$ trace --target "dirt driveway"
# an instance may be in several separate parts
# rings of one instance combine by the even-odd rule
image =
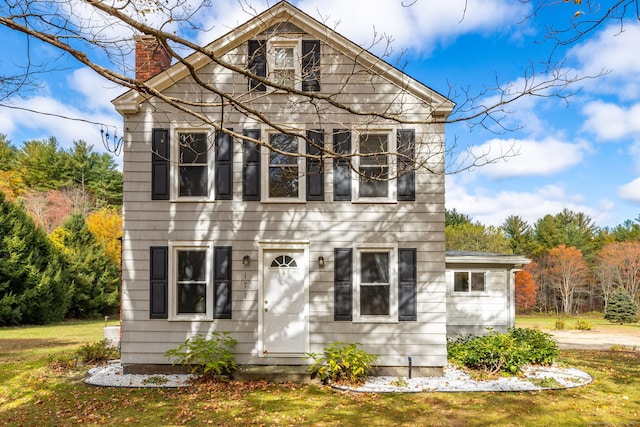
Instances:
[[[640,335],[615,333],[593,330],[589,331],[571,330],[564,330],[562,331],[553,330],[549,331],[544,331],[551,333],[558,343],[559,349],[576,349],[599,350],[606,350],[610,349],[614,346],[623,346],[629,349],[640,350]]]

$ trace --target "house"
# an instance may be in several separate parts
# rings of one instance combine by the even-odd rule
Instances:
[[[194,335],[228,330],[237,341],[236,362],[249,365],[302,365],[306,352],[319,352],[333,341],[358,342],[369,352],[379,354],[379,373],[393,372],[412,358],[415,375],[440,372],[447,360],[446,343],[449,321],[464,326],[459,317],[447,317],[454,297],[447,284],[444,233],[444,124],[454,105],[450,100],[390,65],[283,0],[206,46],[212,56],[198,52],[175,64],[154,38],[138,37],[136,47],[137,76],[157,92],[156,97],[132,90],[112,101],[124,119],[124,173],[121,358],[126,373],[166,370],[170,363],[164,353]],[[174,100],[187,100],[201,117],[186,114]],[[468,297],[479,294],[473,287]],[[217,58],[233,66],[224,67]]]

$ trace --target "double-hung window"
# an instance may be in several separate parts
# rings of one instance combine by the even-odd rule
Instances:
[[[280,36],[265,40],[248,40],[248,60],[247,67],[250,72],[262,78],[266,78],[283,89],[290,88],[305,91],[315,92],[320,91],[321,67],[321,44],[319,40],[302,40],[297,37]],[[253,79],[249,79],[249,90],[262,92],[267,91],[267,85]]]
[[[390,179],[395,173],[394,167],[395,157],[391,154],[394,152],[396,144],[392,133],[388,132],[372,132],[370,133],[360,133],[357,142],[357,154],[356,158],[358,163],[356,200],[377,201],[395,201],[396,197],[396,190],[395,181]]]
[[[173,318],[210,318],[212,314],[212,274],[210,262],[212,258],[211,247],[205,244],[189,246],[180,244],[172,246],[171,259],[172,272],[171,277],[173,284],[171,291],[171,310]]]
[[[486,291],[486,272],[468,271],[455,271],[453,279],[454,280],[453,289],[455,293],[484,292]]]
[[[272,201],[283,201],[287,202],[304,200],[305,195],[304,174],[304,158],[300,156],[301,148],[300,140],[294,136],[280,133],[269,134],[269,147],[263,147],[264,168],[263,175],[267,177],[263,190],[263,200]]]
[[[177,138],[178,142],[177,147],[178,154],[177,171],[178,198],[208,199],[211,194],[211,180],[209,176],[213,156],[209,142],[209,134],[204,131],[189,131],[189,132],[177,131]]]
[[[301,73],[301,56],[299,52],[299,40],[274,40],[269,42],[269,49],[267,58],[272,81],[277,85],[289,88],[294,88],[298,89]]]
[[[397,260],[396,249],[392,247],[374,247],[368,248],[362,247],[356,251],[356,286],[354,286],[354,321],[397,321],[398,304],[397,299],[398,292],[397,287]]]

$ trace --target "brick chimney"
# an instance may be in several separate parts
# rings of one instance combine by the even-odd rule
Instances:
[[[137,80],[145,81],[152,77],[169,68],[171,64],[171,57],[164,47],[154,36],[146,35],[134,36],[135,46],[135,76]]]

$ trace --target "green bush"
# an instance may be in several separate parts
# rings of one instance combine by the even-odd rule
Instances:
[[[512,374],[518,374],[524,366],[530,364],[548,365],[552,363],[559,353],[557,345],[550,335],[537,330],[524,328],[512,328],[506,333],[499,333],[490,329],[486,336],[471,336],[461,337],[448,343],[448,358],[453,363],[471,369],[483,371],[493,375],[502,372]]]
[[[119,358],[119,352],[117,348],[111,345],[109,341],[104,339],[91,344],[87,344],[83,346],[78,350],[77,355],[80,362],[87,363],[100,363]]]
[[[235,348],[237,341],[231,337],[229,332],[213,332],[210,338],[199,335],[189,338],[182,344],[176,348],[168,350],[164,355],[175,359],[173,363],[174,365],[178,364],[190,367],[193,374],[199,374],[206,378],[211,379],[215,376],[231,374],[237,367],[233,351]]]
[[[530,346],[529,352],[527,356],[527,364],[542,365],[546,366],[551,365],[559,354],[559,349],[556,342],[551,334],[538,330],[526,328],[514,328],[509,329],[508,333],[515,338],[518,345],[526,345]]]
[[[565,321],[562,319],[556,319],[554,327],[555,327],[555,330],[564,330],[565,328]]]
[[[362,383],[377,360],[379,356],[375,354],[368,353],[358,347],[359,343],[350,343],[334,342],[325,348],[322,354],[314,353],[308,353],[305,358],[313,360],[313,364],[308,368],[314,378],[318,376],[324,384],[329,380],[339,383],[356,384]]]
[[[575,328],[575,329],[580,330],[592,330],[593,326],[591,322],[585,319],[581,318],[580,318],[576,321]]]

